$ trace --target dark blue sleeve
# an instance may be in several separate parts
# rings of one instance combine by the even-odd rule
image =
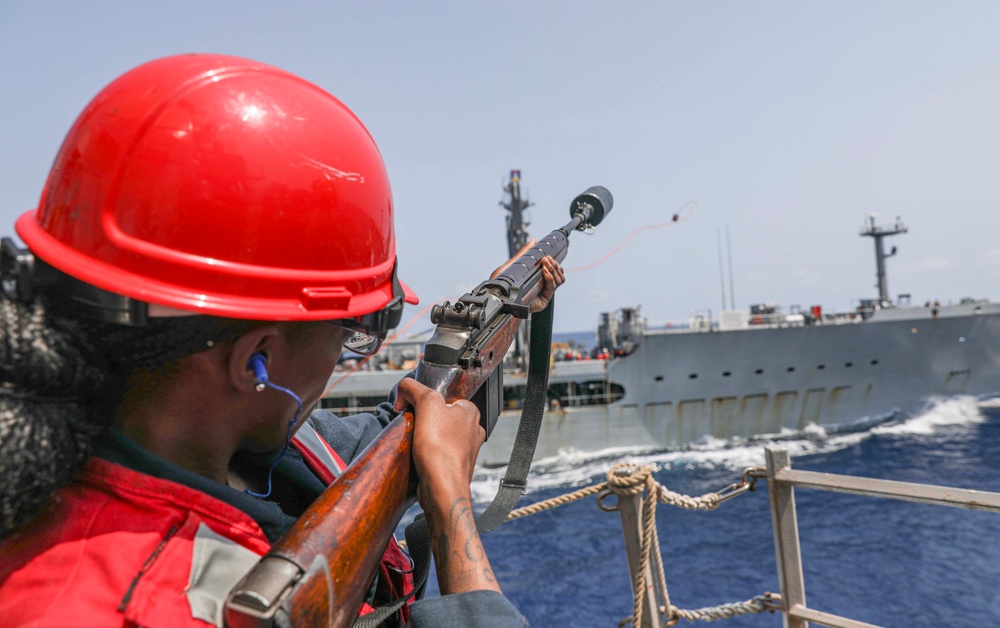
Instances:
[[[500,592],[480,590],[420,600],[410,606],[411,617],[408,626],[415,628],[422,628],[456,626],[482,628],[524,628],[530,624]]]
[[[378,405],[373,413],[365,413],[343,417],[338,416],[327,410],[315,410],[308,419],[313,428],[326,440],[346,463],[350,463],[357,455],[361,453],[398,414],[392,410],[397,391],[395,385],[390,392],[386,401]],[[412,377],[414,373],[409,373],[406,377]]]

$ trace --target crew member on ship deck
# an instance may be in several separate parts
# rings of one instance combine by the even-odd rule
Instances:
[[[56,158],[38,207],[19,218],[16,229],[29,251],[4,242],[0,407],[0,610],[3,625],[221,626],[225,594],[341,470],[402,408],[415,408],[413,455],[443,596],[404,606],[390,624],[523,626],[524,620],[502,594],[473,523],[469,482],[484,435],[475,406],[465,400],[447,404],[441,395],[407,378],[375,414],[342,418],[313,410],[343,349],[372,354],[414,296],[398,277],[390,186],[379,151],[365,127],[343,104],[315,85],[271,66],[235,57],[195,54],[158,59],[124,74],[100,92],[77,119]],[[388,547],[365,608],[382,605],[412,588],[409,562],[395,543]],[[532,309],[543,308],[564,276],[549,258],[544,261],[545,288]]]

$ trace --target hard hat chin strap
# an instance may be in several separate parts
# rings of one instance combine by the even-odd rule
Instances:
[[[353,318],[341,319],[334,321],[346,328],[384,340],[390,330],[396,327],[400,324],[405,303],[405,293],[397,275],[398,261],[393,265],[392,284],[392,298],[386,306],[374,312]]]

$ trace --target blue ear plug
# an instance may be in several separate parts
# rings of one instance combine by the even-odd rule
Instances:
[[[296,423],[302,410],[302,401],[295,393],[288,389],[270,382],[266,366],[266,355],[258,351],[251,356],[246,365],[248,370],[252,370],[257,381],[256,391],[261,392],[267,387],[280,391],[290,396],[296,401],[298,408],[292,420],[289,424],[284,447],[272,463],[268,473],[268,487],[266,493],[256,493],[248,489],[246,493],[259,498],[267,498],[272,490],[272,477],[274,469],[281,458],[287,450],[290,441],[292,428]]]
[[[253,371],[255,377],[258,382],[257,390],[261,392],[268,383],[268,375],[266,367],[266,358],[265,354],[259,352],[252,355],[248,361],[247,365],[247,369]]]

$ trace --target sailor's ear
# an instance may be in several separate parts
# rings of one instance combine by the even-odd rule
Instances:
[[[255,392],[258,382],[258,376],[252,365],[251,360],[255,355],[260,354],[264,356],[266,365],[267,356],[271,354],[272,350],[279,335],[279,327],[277,323],[269,323],[254,328],[242,334],[234,340],[228,366],[230,381],[235,388],[242,392]]]

